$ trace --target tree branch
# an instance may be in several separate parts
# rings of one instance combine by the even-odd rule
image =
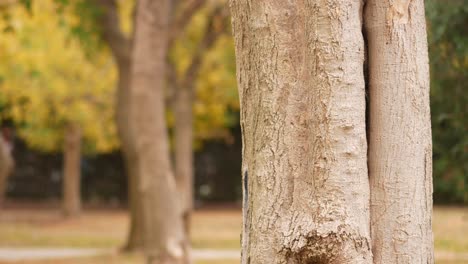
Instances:
[[[205,34],[199,43],[193,56],[190,64],[180,80],[178,80],[175,65],[168,60],[167,69],[167,83],[174,89],[169,89],[169,92],[167,100],[167,104],[172,108],[176,95],[180,89],[188,89],[193,90],[195,81],[202,63],[204,54],[210,49],[211,49],[221,34],[226,33],[227,27],[226,27],[229,23],[229,14],[227,8],[223,6],[215,7],[208,18],[208,22],[205,30]]]
[[[191,0],[182,11],[181,13],[171,24],[169,39],[169,47],[173,46],[172,45],[184,30],[187,25],[190,21],[193,15],[203,6],[206,1],[207,0]]]
[[[198,73],[200,67],[202,63],[204,54],[210,49],[211,49],[221,34],[225,33],[227,16],[225,11],[225,7],[216,7],[213,11],[209,18],[209,21],[205,31],[205,34],[203,38],[200,42],[192,59],[191,63],[187,69],[181,82],[180,83],[179,88],[186,89],[193,87],[193,84]]]
[[[98,6],[102,9],[102,13],[99,21],[101,28],[101,33],[104,40],[109,46],[118,64],[126,64],[130,62],[131,48],[131,39],[125,36],[121,30],[119,25],[120,25],[119,15],[117,9],[117,4],[115,0],[99,0],[95,2],[97,2]]]

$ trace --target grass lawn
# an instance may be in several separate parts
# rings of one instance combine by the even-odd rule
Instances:
[[[125,240],[128,223],[128,217],[125,211],[119,210],[88,210],[80,217],[76,219],[63,219],[58,211],[47,209],[7,209],[0,212],[0,247],[69,247],[92,248],[116,248],[122,246]],[[225,210],[199,210],[193,215],[192,242],[194,248],[227,249],[239,249],[241,221],[241,210],[227,209]],[[433,226],[435,237],[435,246],[437,251],[460,253],[468,253],[468,208],[446,208],[438,207],[434,209]],[[13,262],[28,264],[58,264],[137,263],[144,263],[141,255],[110,255],[88,258],[81,258],[61,260]],[[227,264],[240,263],[235,260],[214,260],[210,261],[199,261],[194,264]],[[437,263],[450,264],[459,264],[467,262],[453,261],[437,261]]]
[[[105,248],[122,246],[125,240],[128,224],[128,217],[125,211],[120,210],[110,211],[88,211],[78,218],[74,219],[63,219],[59,212],[54,210],[26,210],[13,209],[0,211],[0,247],[80,247]],[[240,210],[202,210],[196,212],[193,217],[192,238],[192,245],[196,248],[227,249],[240,249],[241,214]]]
[[[439,207],[434,209],[433,224],[434,239],[435,249],[437,250],[453,252],[463,252],[468,253],[468,207],[462,208],[449,208]]]

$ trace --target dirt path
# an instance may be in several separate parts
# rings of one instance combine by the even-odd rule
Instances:
[[[89,257],[113,254],[116,254],[117,251],[113,249],[89,249],[67,248],[0,248],[0,261],[18,261],[35,260],[58,259],[78,257]],[[240,258],[240,252],[236,250],[225,250],[203,249],[195,249],[191,251],[193,259],[197,260],[238,259]],[[442,260],[449,261],[468,261],[468,252],[464,253],[443,252],[437,251],[435,254],[436,259],[442,261]]]
[[[56,248],[0,248],[0,260],[9,261],[31,260],[50,259],[54,259],[74,257],[88,257],[107,254],[113,253],[115,251],[103,249],[86,249]]]
[[[459,253],[442,251],[436,251],[435,254],[435,258],[436,260],[455,261],[466,261],[468,264],[468,252]]]
[[[59,259],[77,257],[88,257],[112,254],[114,254],[118,251],[110,249],[87,249],[65,248],[0,248],[0,261],[17,261],[34,260],[55,259]],[[227,259],[240,259],[240,252],[236,250],[225,250],[195,249],[191,251],[193,259],[197,260],[204,259],[202,260]]]

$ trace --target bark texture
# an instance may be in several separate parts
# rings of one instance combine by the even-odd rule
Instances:
[[[8,148],[6,143],[2,137],[0,132],[0,207],[1,207],[3,203],[5,198],[7,185],[9,176],[12,171],[14,166],[14,162],[9,149]]]
[[[433,263],[433,247],[431,225],[432,203],[432,153],[429,100],[429,71],[424,4],[423,0],[386,0],[382,1],[368,0],[365,9],[365,25],[369,47],[370,116],[369,167],[371,191],[371,228],[374,263]]]
[[[165,119],[164,90],[165,71],[168,39],[168,33],[170,6],[170,0],[139,0],[137,6],[135,32],[132,57],[131,94],[131,123],[134,128],[134,135],[136,151],[139,155],[137,162],[137,169],[141,177],[138,186],[138,193],[142,197],[143,215],[144,250],[148,257],[148,263],[169,264],[178,263],[188,263],[188,249],[185,240],[180,207],[175,182],[170,163],[168,138]]]
[[[365,130],[365,90],[363,70],[364,48],[361,30],[361,0],[280,1],[250,1],[231,0],[231,9],[236,48],[237,74],[241,104],[241,122],[243,138],[244,226],[242,234],[242,263],[372,263],[370,244],[369,209],[369,188],[366,157],[367,149]]]
[[[78,124],[70,123],[72,124],[67,125],[65,132],[64,145],[64,154],[63,177],[63,212],[66,217],[73,217],[79,215],[81,210],[80,182],[81,174],[81,130]]]

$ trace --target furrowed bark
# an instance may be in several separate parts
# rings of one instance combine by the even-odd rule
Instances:
[[[80,180],[81,176],[81,130],[78,124],[70,123],[66,128],[65,132],[64,149],[63,188],[63,212],[66,217],[73,217],[79,215],[81,210]]]
[[[428,52],[423,0],[404,0],[388,1],[367,0],[365,11],[365,25],[369,47],[370,111],[369,167],[371,191],[371,228],[374,263],[434,263],[431,225],[432,203],[432,153],[429,100],[429,79]]]
[[[369,188],[366,157],[367,148],[365,130],[365,97],[363,68],[364,50],[361,28],[361,0],[283,1],[250,1],[231,0],[231,9],[236,48],[237,74],[241,105],[241,123],[243,134],[243,158],[244,204],[243,208],[244,222],[242,237],[242,263],[372,263],[369,228]]]
[[[132,93],[131,98],[131,123],[134,128],[135,144],[137,152],[140,156],[137,161],[138,170],[141,177],[139,182],[138,191],[142,197],[144,238],[145,252],[148,258],[148,263],[171,264],[188,263],[188,250],[185,240],[181,212],[178,200],[175,181],[170,164],[168,138],[165,119],[164,90],[165,69],[167,52],[170,0],[140,0],[137,4],[137,10],[133,51],[132,56],[133,60],[131,80]]]

